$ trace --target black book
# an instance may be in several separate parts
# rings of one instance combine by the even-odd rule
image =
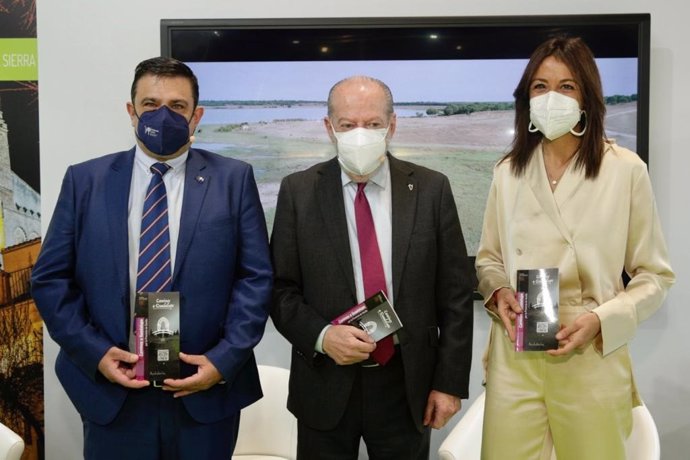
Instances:
[[[524,312],[516,318],[516,332],[515,351],[540,351],[558,348],[558,340],[554,337],[560,329],[558,315],[559,289],[559,275],[558,268],[547,268],[541,269],[517,270],[517,284],[516,297]]]
[[[397,314],[383,291],[380,291],[368,298],[363,302],[352,307],[330,322],[335,325],[347,324],[364,329],[376,342],[394,333],[403,326]]]
[[[143,292],[137,294],[134,323],[135,341],[135,351],[139,356],[139,361],[135,367],[137,379],[150,381],[156,385],[160,385],[165,378],[180,378],[180,363],[179,359],[180,341],[179,313],[180,309],[179,292]]]

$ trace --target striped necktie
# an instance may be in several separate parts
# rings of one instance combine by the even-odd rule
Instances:
[[[372,215],[369,203],[364,192],[367,183],[357,183],[358,187],[354,202],[358,241],[362,270],[365,298],[369,298],[379,291],[387,292],[384,271]],[[385,365],[395,353],[393,336],[387,336],[377,342],[377,346],[370,357],[379,364]]]
[[[166,188],[162,177],[171,168],[165,163],[156,163],[151,166],[152,177],[147,192],[143,208],[140,238],[136,288],[136,292],[152,292],[169,291],[171,287],[171,270],[170,243],[168,219],[168,208]]]

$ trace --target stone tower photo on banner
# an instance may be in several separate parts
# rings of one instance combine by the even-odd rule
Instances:
[[[41,217],[38,124],[38,73],[35,0],[0,0],[0,422],[23,438],[25,445],[23,460],[44,459],[43,340],[43,324],[30,294],[31,270],[39,252],[41,241]]]

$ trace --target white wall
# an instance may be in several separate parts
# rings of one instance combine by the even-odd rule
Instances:
[[[143,1],[38,0],[38,14],[42,209],[45,229],[52,214],[63,173],[67,165],[132,146],[133,139],[125,107],[134,66],[143,59],[160,54],[159,23],[160,18],[277,17],[440,16],[632,13],[647,12],[652,14],[652,37],[650,169],[660,212],[678,281],[660,312],[642,325],[632,347],[638,385],[642,395],[655,417],[661,436],[663,459],[686,458],[690,447],[690,383],[690,355],[686,339],[690,312],[682,300],[690,297],[690,287],[686,281],[690,270],[690,222],[688,180],[690,157],[686,150],[690,142],[690,97],[686,86],[690,76],[690,53],[687,46],[687,14],[690,10],[686,0],[606,2],[595,0],[560,2],[551,0],[466,2],[443,0],[392,0],[336,2],[325,0],[255,0],[248,2],[220,0],[155,0]],[[53,366],[58,347],[46,337],[46,451],[48,460],[72,460],[81,456],[81,423],[54,375]],[[288,366],[287,344],[271,328],[258,350],[259,362]],[[481,392],[480,358],[486,335],[486,320],[478,308],[471,393],[472,400]],[[432,449],[436,448],[446,431],[434,433]]]

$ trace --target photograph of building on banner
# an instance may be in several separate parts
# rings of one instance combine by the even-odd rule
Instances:
[[[31,270],[40,250],[41,238],[41,216],[38,127],[38,74],[35,1],[0,1],[0,396],[0,422],[22,437],[26,446],[22,459],[36,460],[45,458],[44,446],[43,355],[43,324],[30,294]]]

